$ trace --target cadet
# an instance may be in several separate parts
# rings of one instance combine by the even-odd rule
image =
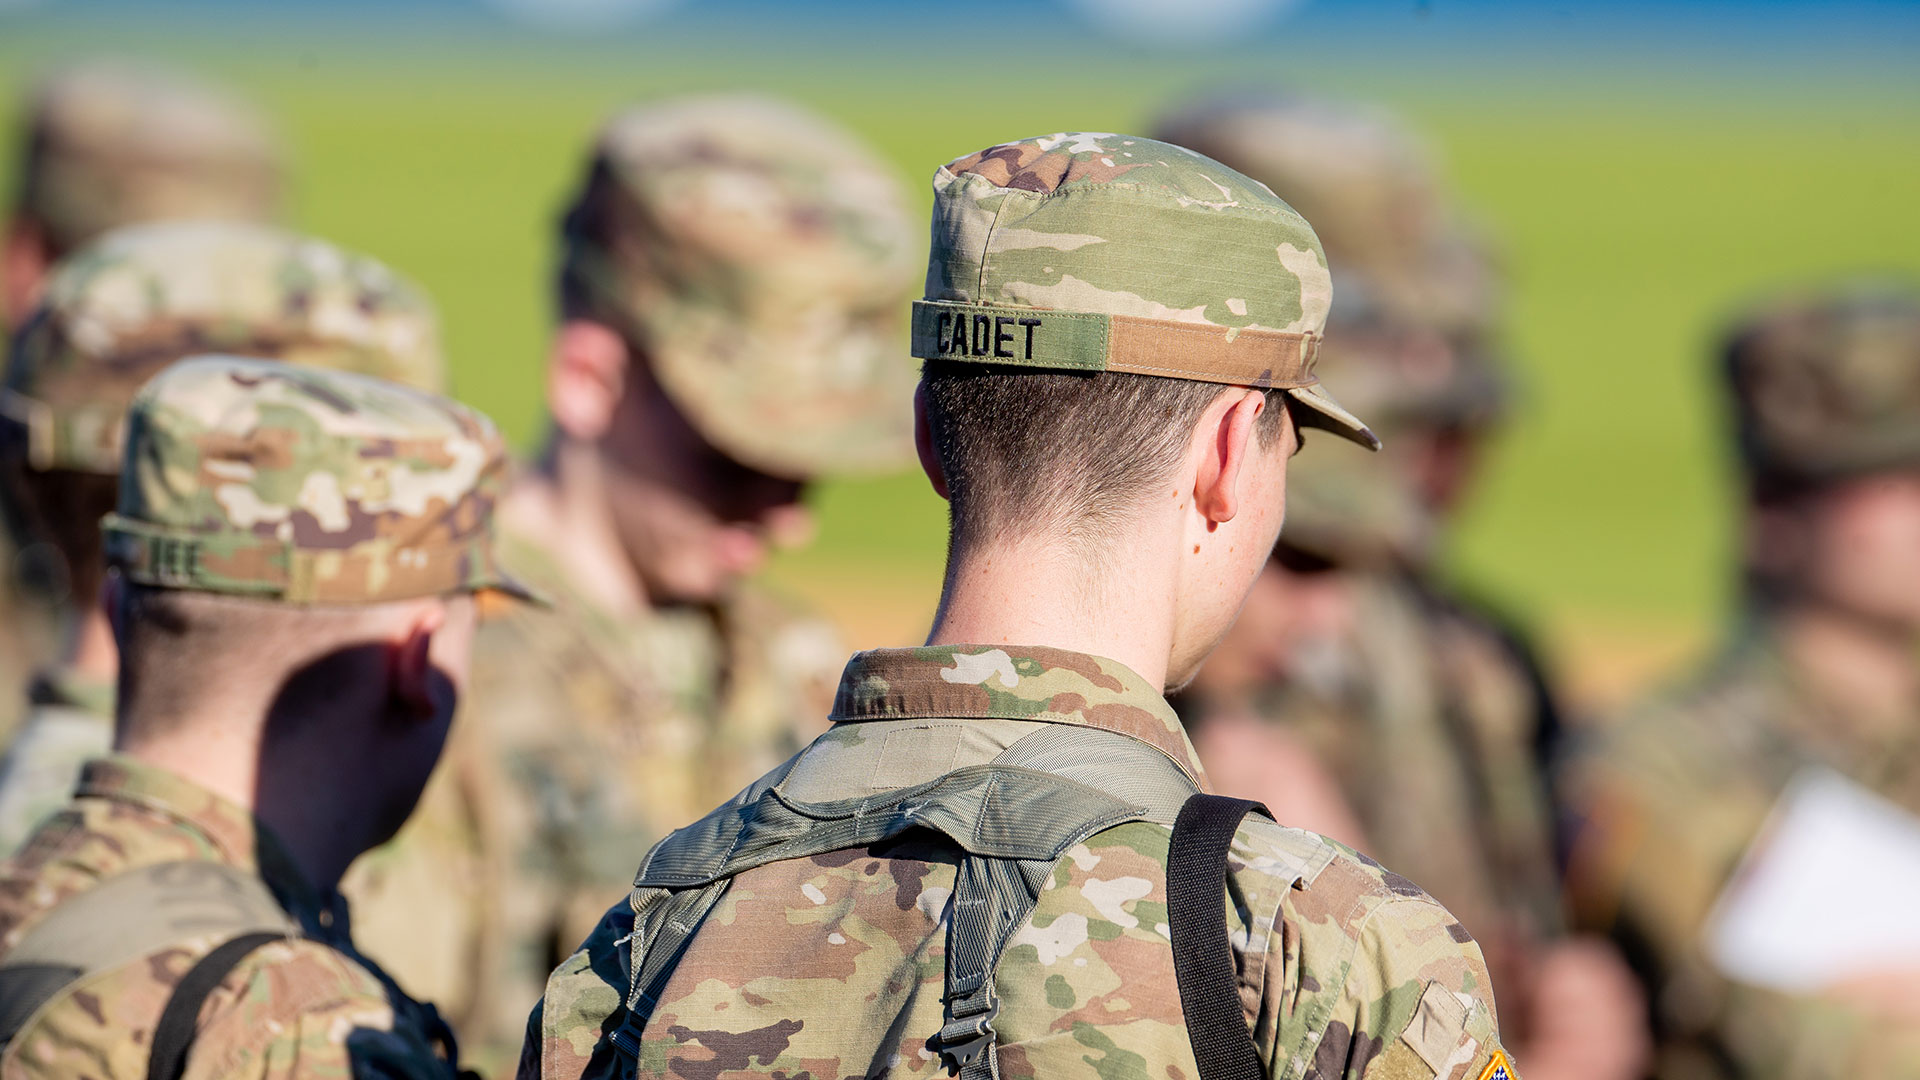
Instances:
[[[1663,1078],[1920,1076],[1920,972],[1911,965],[1797,996],[1736,983],[1716,970],[1704,942],[1707,916],[1792,778],[1829,769],[1915,814],[1920,809],[1920,498],[1920,290],[1879,282],[1790,296],[1760,308],[1734,330],[1722,356],[1745,488],[1744,602],[1721,655],[1692,678],[1628,711],[1569,763],[1569,792],[1578,823],[1568,887],[1585,922],[1616,935],[1646,978],[1659,1035],[1656,1075]],[[1853,903],[1911,904],[1907,897],[1836,897],[1832,918],[1843,918]],[[1814,925],[1780,927],[1782,935],[1820,934]]]
[[[488,419],[447,400],[368,377],[258,359],[194,356],[162,372],[131,403],[118,509],[103,523],[122,669],[113,754],[88,763],[74,799],[0,869],[0,1069],[10,1076],[182,1077],[452,1077],[454,1048],[444,1025],[356,951],[335,883],[356,855],[390,837],[409,813],[438,757],[468,670],[476,591],[526,595],[496,563],[490,520],[506,466],[502,441]]]
[[[1283,820],[1334,833],[1417,881],[1454,912],[1482,944],[1503,997],[1505,1027],[1534,1078],[1632,1079],[1643,1066],[1647,1040],[1641,1002],[1626,966],[1604,940],[1568,938],[1559,892],[1550,803],[1537,747],[1558,727],[1540,672],[1518,637],[1442,584],[1434,555],[1477,446],[1499,420],[1509,396],[1496,354],[1497,274],[1480,247],[1454,217],[1424,149],[1388,117],[1354,106],[1302,98],[1246,98],[1197,104],[1162,125],[1165,138],[1217,158],[1265,183],[1317,224],[1340,292],[1322,353],[1321,377],[1373,422],[1388,446],[1379,456],[1308,452],[1291,471],[1286,530],[1239,622],[1180,705],[1203,757],[1235,794],[1267,799]],[[1319,788],[1323,806],[1302,806]]]
[[[480,636],[471,713],[437,788],[464,783],[480,798],[438,798],[393,848],[367,861],[370,888],[355,895],[369,946],[408,981],[443,999],[482,1071],[511,1071],[530,1003],[550,970],[631,885],[634,850],[697,818],[820,731],[843,654],[831,629],[744,581],[773,548],[809,532],[801,499],[808,479],[827,472],[904,467],[911,459],[912,367],[898,351],[917,244],[902,186],[864,145],[822,119],[776,101],[731,97],[676,100],[629,109],[606,124],[564,223],[559,280],[560,316],[545,377],[553,429],[501,511],[512,562],[555,599],[555,617],[489,619]],[[417,913],[446,893],[459,902],[467,936],[423,932]],[[482,888],[457,872],[474,836],[493,875]],[[457,862],[447,873],[421,873],[447,858]]]
[[[263,120],[243,102],[172,71],[111,61],[93,61],[57,71],[32,90],[22,121],[23,138],[16,200],[0,248],[0,315],[10,330],[17,329],[35,302],[47,274],[58,260],[114,227],[173,220],[265,221],[277,214],[282,182],[281,153]]]
[[[860,652],[845,666],[828,733],[697,824],[675,833],[646,855],[632,893],[553,976],[530,1024],[521,1077],[727,1074],[1009,1077],[1257,1075],[1503,1077],[1509,1075],[1480,951],[1448,913],[1411,883],[1327,840],[1243,815],[1247,804],[1193,797],[1207,780],[1161,689],[1187,680],[1227,627],[1280,530],[1287,461],[1305,424],[1372,444],[1371,433],[1318,388],[1310,370],[1332,291],[1313,229],[1262,185],[1181,148],[1122,135],[1062,134],[992,147],[937,170],[927,300],[915,305],[914,352],[926,360],[916,414],[922,465],[951,508],[953,534],[945,590],[927,647]]]
[[[109,748],[117,658],[111,627],[98,601],[102,569],[99,519],[113,507],[127,405],[140,385],[175,359],[206,350],[303,362],[386,377],[434,390],[444,382],[435,315],[421,291],[380,264],[319,241],[263,226],[207,222],[150,225],[117,230],[69,257],[56,271],[39,306],[17,335],[0,400],[0,492],[16,528],[67,584],[62,598],[66,640],[58,662],[32,679],[26,718],[0,762],[0,852],[11,852],[41,819],[66,804],[82,762]]]

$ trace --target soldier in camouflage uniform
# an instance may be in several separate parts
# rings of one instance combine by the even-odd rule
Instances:
[[[1920,504],[1920,290],[1876,282],[1787,297],[1760,308],[1736,328],[1723,355],[1746,491],[1745,604],[1723,651],[1698,674],[1626,712],[1568,761],[1567,787],[1576,824],[1568,886],[1581,921],[1618,938],[1648,984],[1659,1038],[1656,1075],[1674,1080],[1732,1077],[1920,1077],[1920,970],[1890,971],[1799,997],[1733,982],[1716,970],[1703,944],[1707,916],[1789,781],[1804,770],[1823,766],[1920,815]],[[1911,903],[1891,896],[1864,902]]]
[[[1151,811],[1088,832],[1027,867],[1026,916],[981,915],[976,849],[1023,851],[1020,839],[1077,822],[1014,795],[1038,775],[1084,775],[1076,799],[1098,801],[1166,781],[1187,796],[1207,780],[1162,690],[1187,680],[1230,622],[1280,530],[1287,460],[1304,425],[1377,446],[1369,430],[1317,387],[1311,367],[1332,294],[1327,266],[1311,227],[1261,184],[1181,148],[1129,136],[1078,133],[1023,140],[964,157],[937,170],[927,298],[914,306],[914,353],[926,360],[916,418],[922,463],[953,514],[947,588],[927,647],[860,652],[845,667],[827,735],[697,825],[676,833],[648,854],[635,890],[553,976],[530,1022],[521,1080],[626,1075],[908,1076],[1197,1076],[1169,945],[1169,822]],[[1481,953],[1447,911],[1406,880],[1322,837],[1248,818],[1231,839],[1227,1022],[1270,1076],[1483,1079],[1510,1075]],[[719,855],[748,849],[786,828],[800,845],[843,828],[856,842],[746,868],[717,893],[674,892],[674,871],[715,837]],[[989,772],[1014,809],[997,818],[993,794],[966,813],[948,796]],[[958,935],[1005,927],[996,974]],[[704,920],[683,903],[706,895]]]
[[[26,717],[0,762],[0,851],[11,852],[39,821],[66,803],[82,762],[106,751],[110,742],[117,657],[107,616],[97,603],[101,577],[99,518],[113,507],[127,406],[141,384],[177,358],[206,350],[307,363],[380,376],[433,391],[445,382],[435,315],[421,290],[380,264],[320,241],[264,226],[205,222],[149,225],[117,230],[66,258],[52,277],[41,302],[16,336],[0,400],[0,474],[9,514],[46,562],[63,568],[66,643],[58,661],[31,680]]]
[[[453,1077],[454,1045],[432,1009],[408,998],[353,946],[347,909],[333,887],[354,856],[392,835],[416,801],[442,747],[467,670],[479,591],[528,596],[499,566],[492,539],[492,511],[505,481],[504,444],[488,419],[445,399],[367,376],[254,359],[199,355],[169,367],[131,402],[118,507],[103,523],[122,662],[114,754],[89,761],[74,799],[0,868],[0,1072],[17,1077]],[[164,1018],[174,995],[206,994],[179,1022]],[[189,1040],[184,1061],[167,1070],[161,1063],[181,1033]]]
[[[1482,944],[1502,992],[1508,1031],[1535,1077],[1631,1080],[1643,1065],[1646,1042],[1640,1004],[1625,966],[1602,941],[1568,939],[1560,901],[1550,805],[1539,748],[1557,727],[1543,679],[1520,638],[1440,582],[1434,552],[1478,443],[1499,420],[1509,395],[1495,355],[1496,274],[1481,248],[1449,212],[1423,148],[1388,118],[1354,107],[1307,99],[1246,98],[1197,104],[1164,122],[1162,136],[1241,169],[1266,183],[1317,224],[1339,291],[1319,369],[1327,384],[1378,427],[1387,448],[1375,456],[1308,453],[1291,473],[1286,526],[1275,557],[1221,650],[1179,704],[1202,754],[1240,794],[1268,800],[1285,821],[1330,831],[1418,881],[1460,918]]]
[[[281,152],[263,120],[242,101],[166,69],[95,60],[58,71],[32,89],[22,119],[23,140],[15,202],[0,250],[0,318],[17,330],[55,263],[105,232],[122,226],[178,220],[267,221],[277,213],[282,183]]]
[[[555,601],[555,613],[505,614],[484,624],[469,711],[437,788],[462,783],[483,799],[437,797],[393,847],[366,860],[356,901],[368,947],[449,1010],[475,1065],[488,1074],[512,1070],[527,1011],[551,969],[631,884],[633,850],[698,817],[820,731],[843,655],[833,630],[747,580],[769,550],[809,532],[801,497],[808,479],[828,472],[898,468],[910,460],[912,368],[900,351],[916,241],[902,184],[857,139],[820,118],[771,100],[727,97],[676,100],[624,110],[604,127],[563,226],[559,282],[561,313],[546,374],[552,434],[503,507],[501,528],[515,565]],[[457,889],[465,903],[450,916],[466,930],[422,932],[417,915],[429,898]],[[476,844],[487,860],[484,887],[463,877],[464,852]]]

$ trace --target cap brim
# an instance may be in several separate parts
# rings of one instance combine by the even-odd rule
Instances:
[[[1296,426],[1302,428],[1316,428],[1334,433],[1374,451],[1381,449],[1381,441],[1365,423],[1344,408],[1319,383],[1304,387],[1290,388],[1285,392],[1298,407],[1291,410]]]
[[[554,606],[550,598],[527,584],[501,566],[497,555],[490,552],[485,565],[477,570],[470,578],[466,587],[469,592],[507,598],[543,609],[548,609]]]

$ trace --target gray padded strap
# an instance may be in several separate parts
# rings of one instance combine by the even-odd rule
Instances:
[[[1102,830],[1133,819],[1171,823],[1196,785],[1161,751],[1130,737],[1087,727],[1047,724],[984,764],[964,766],[924,784],[828,803],[795,801],[780,790],[792,761],[694,824],[674,832],[648,852],[628,901],[636,916],[625,960],[629,982],[624,1018],[609,1039],[624,1052],[637,1055],[644,1027],[688,943],[736,875],[763,865],[878,844],[917,828],[939,832],[964,852],[949,913],[944,1024],[935,1042],[968,1080],[997,1077],[994,1020],[1000,1007],[993,980],[1004,948],[1029,917],[1059,858],[1075,844]]]
[[[31,928],[0,964],[0,1048],[9,1043],[44,1005],[70,986],[94,974],[120,967],[169,944],[200,935],[226,938],[256,930],[298,935],[299,927],[255,874],[227,865],[202,861],[178,861],[142,867],[116,875],[62,902]]]

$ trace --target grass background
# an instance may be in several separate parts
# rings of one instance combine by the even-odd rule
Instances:
[[[162,25],[0,18],[0,94],[16,90],[53,58],[100,50],[151,53],[193,65],[254,95],[283,129],[297,167],[292,220],[301,227],[379,256],[423,281],[440,301],[458,394],[493,414],[523,446],[538,438],[551,227],[597,121],[622,102],[678,91],[748,87],[786,94],[826,111],[876,143],[926,203],[925,179],[938,162],[1005,138],[1055,129],[1142,130],[1177,97],[1221,82],[1283,84],[1366,98],[1399,108],[1440,147],[1459,196],[1501,241],[1512,273],[1510,337],[1525,395],[1449,555],[1451,571],[1534,623],[1582,689],[1603,696],[1630,686],[1710,634],[1726,601],[1731,495],[1705,353],[1727,311],[1760,288],[1861,269],[1920,271],[1920,80],[1896,66],[1874,75],[1844,65],[1728,75],[1673,57],[1636,68],[1567,67],[1494,49],[1463,57],[1288,57],[1257,48],[1167,58],[1035,52],[991,56],[978,68],[922,43],[821,34],[757,45],[698,35],[573,45],[417,29],[366,37],[323,24],[213,43]],[[824,483],[814,495],[823,527],[817,545],[777,561],[771,577],[825,607],[861,646],[903,640],[922,630],[938,584],[944,511],[917,475]]]

